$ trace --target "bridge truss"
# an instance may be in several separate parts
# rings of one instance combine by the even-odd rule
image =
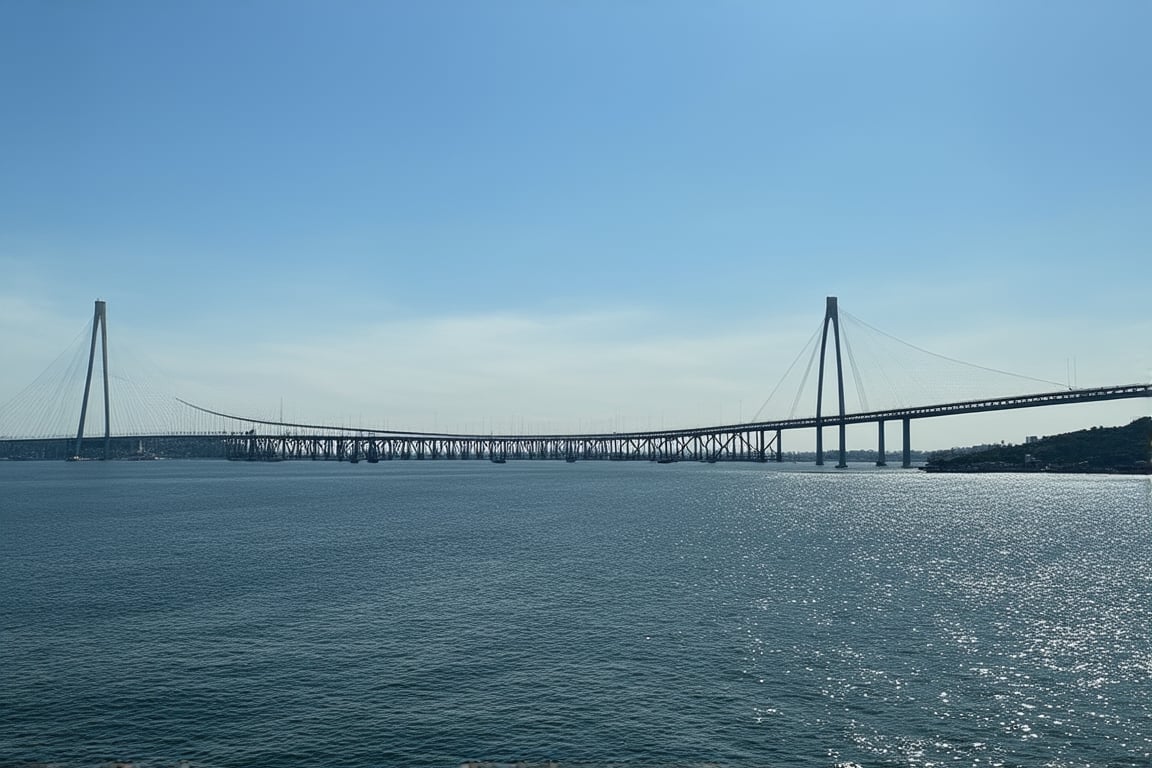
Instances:
[[[568,460],[641,460],[667,462],[684,461],[781,461],[779,435],[760,430],[673,435],[650,434],[543,436],[364,435],[301,434],[229,436],[225,441],[227,457],[233,459],[264,460],[300,459],[374,462],[401,459]]]
[[[1067,404],[1152,397],[1152,384],[1134,384],[941,404],[932,406],[773,421],[667,431],[574,435],[495,435],[485,436],[430,433],[404,433],[381,430],[347,430],[278,422],[260,421],[265,430],[223,437],[229,459],[270,460],[299,459],[377,462],[396,459],[525,459],[691,461],[783,461],[783,433],[788,430],[817,429],[862,424],[877,424],[878,465],[884,466],[886,424],[897,421],[902,427],[903,447],[902,466],[911,467],[911,422],[916,419]],[[841,440],[837,466],[846,467],[846,450]],[[817,464],[823,464],[824,455],[817,453]],[[278,428],[286,431],[278,433],[265,428]]]

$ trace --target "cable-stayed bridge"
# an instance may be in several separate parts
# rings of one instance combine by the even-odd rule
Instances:
[[[300,459],[376,462],[397,459],[482,459],[500,462],[511,459],[697,461],[783,461],[784,432],[814,430],[817,465],[825,462],[825,429],[835,429],[837,467],[846,466],[846,431],[849,426],[875,423],[878,465],[885,464],[887,424],[901,425],[902,466],[911,466],[911,425],[914,420],[953,415],[1102,401],[1152,397],[1152,385],[1145,383],[1078,388],[967,363],[918,348],[842,312],[835,297],[828,298],[822,323],[753,418],[746,422],[656,430],[561,434],[475,434],[306,423],[225,412],[164,393],[156,375],[123,376],[110,369],[106,304],[97,300],[92,322],[70,356],[64,355],[19,395],[0,408],[0,458],[144,458],[155,453],[268,461]]]

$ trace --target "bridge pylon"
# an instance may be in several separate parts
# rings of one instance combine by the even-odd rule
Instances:
[[[104,406],[104,447],[103,458],[107,460],[110,456],[110,410],[107,335],[106,302],[96,299],[95,303],[89,359],[74,454],[78,458],[81,454],[81,450],[95,358],[97,335],[99,331],[101,346]]]
[[[846,441],[845,400],[837,297],[827,297],[825,318],[822,331],[816,411],[816,464],[822,466],[824,462],[823,441],[823,432],[824,420],[822,414],[822,405],[824,385],[825,363],[829,323],[833,328],[836,359],[839,413],[838,421],[839,429],[839,455],[838,468],[846,468]]]

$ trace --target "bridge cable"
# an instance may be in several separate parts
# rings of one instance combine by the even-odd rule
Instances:
[[[850,344],[846,325],[841,327],[841,335],[856,389],[862,412],[866,412],[870,410],[859,370]]]
[[[77,378],[77,371],[82,369],[87,356],[87,338],[92,333],[90,320],[73,340],[44,370],[38,377],[12,398],[0,406],[0,430],[13,437],[67,436],[75,427],[75,423],[68,424],[74,412],[70,410],[79,404],[79,393],[68,399],[61,395]]]
[[[758,409],[750,420],[750,422],[757,422],[761,414],[775,395],[805,352],[814,341],[820,332],[820,328],[817,329],[802,348],[766,399]]]
[[[795,418],[795,414],[806,386],[807,381],[811,373],[820,345],[819,343],[812,343],[812,349],[805,372],[795,396],[788,417]],[[813,338],[813,342],[822,333],[823,327],[823,322]]]
[[[879,329],[840,309],[840,315],[849,317],[855,322],[879,334],[922,353],[950,362],[998,374],[1056,386],[1061,389],[1067,389],[1066,384],[1024,375],[967,362],[926,350]]]
[[[874,363],[884,383],[887,387],[887,391],[891,393],[897,407],[904,407],[906,404],[905,398],[901,397],[901,394],[890,378],[887,370],[880,359],[875,359]],[[847,325],[851,325],[856,319],[846,313],[842,313],[842,317],[848,321]]]

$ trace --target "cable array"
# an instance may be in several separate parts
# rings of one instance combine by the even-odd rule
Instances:
[[[118,343],[109,348],[109,422],[113,436],[173,434],[212,434],[241,432],[252,428],[248,423],[215,415],[189,407],[178,399],[167,376],[154,364],[128,344]],[[92,325],[90,320],[68,346],[33,382],[0,407],[0,439],[74,438],[78,428],[91,345]],[[86,439],[102,438],[105,429],[102,361],[98,341],[94,361],[84,430]]]
[[[1064,384],[965,361],[932,352],[872,326],[842,309],[840,313],[842,336],[859,393],[859,411],[881,410],[1029,394],[1065,389]],[[857,367],[856,358],[867,363]]]
[[[751,422],[759,421],[766,414],[772,415],[770,409],[775,397],[782,389],[786,392],[795,390],[796,394],[789,412],[789,419],[794,414],[798,405],[799,396],[803,389],[803,382],[806,382],[818,347],[816,340],[820,337],[821,329],[819,325],[767,397],[752,417]],[[799,387],[794,388],[785,386],[792,376],[798,362],[809,352],[811,353]]]
[[[872,326],[840,308],[838,312],[842,359],[845,381],[845,407],[847,412],[868,412],[1037,393],[1065,389],[1064,384],[968,362],[932,352]],[[820,352],[823,327],[822,321],[753,417],[752,421],[796,418],[815,415],[817,392],[814,372]],[[833,328],[830,322],[825,350],[825,375],[822,413],[831,416],[837,412],[836,357]],[[806,358],[806,366],[798,365]]]
[[[873,327],[848,312],[838,310],[843,362],[853,385],[845,394],[847,412],[867,412],[1037,393],[1065,388],[1059,383],[971,363],[934,353]],[[167,377],[144,356],[124,344],[116,344],[109,351],[109,419],[113,436],[235,433],[250,430],[255,423],[190,405],[177,397]],[[71,343],[29,386],[0,407],[0,439],[74,437],[78,426],[91,345],[92,320]],[[817,386],[809,386],[825,329],[822,321],[750,421],[806,417],[816,413]],[[104,396],[100,352],[95,356],[85,429],[86,438],[104,435]],[[830,326],[825,350],[824,415],[837,413],[835,347]]]
[[[77,429],[88,356],[88,341],[93,323],[89,321],[68,346],[37,378],[10,400],[0,406],[0,438],[41,438],[66,436],[70,433],[74,435]],[[78,380],[79,388],[74,385]]]

